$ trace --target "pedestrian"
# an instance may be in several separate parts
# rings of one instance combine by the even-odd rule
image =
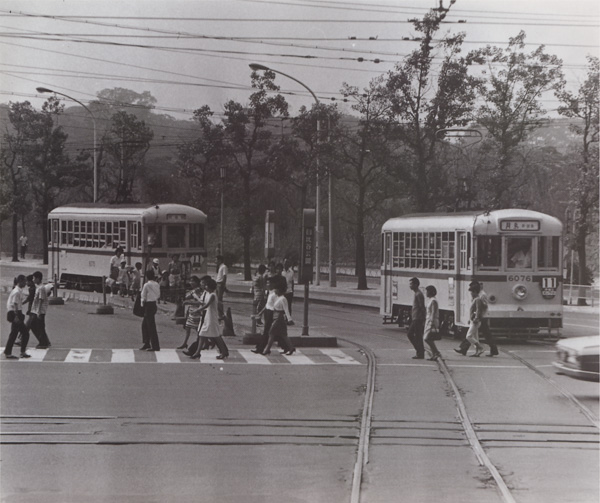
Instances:
[[[265,278],[266,266],[261,263],[258,267],[253,280],[251,291],[253,298],[253,312],[254,312],[257,325],[262,325],[261,318],[256,316],[257,313],[262,311],[265,303],[266,297],[265,293],[266,289],[266,283]]]
[[[179,260],[179,254],[173,254],[171,260],[168,265],[167,269],[169,274],[169,285],[171,293],[175,292],[181,287],[181,283],[182,265]]]
[[[184,342],[175,349],[187,349],[188,345],[188,341],[192,330],[197,330],[201,322],[201,314],[199,310],[204,292],[200,285],[200,280],[201,279],[194,275],[190,277],[191,290],[187,292],[184,298],[183,305],[188,307],[187,316],[184,324],[185,336]]]
[[[420,282],[418,278],[414,277],[409,280],[409,287],[414,293],[411,315],[411,321],[409,326],[407,335],[411,343],[416,350],[416,354],[412,359],[424,359],[424,348],[423,337],[426,314],[424,297],[419,288]]]
[[[264,320],[263,332],[259,338],[255,348],[251,350],[253,353],[262,354],[268,342],[270,329],[273,322],[274,306],[277,295],[275,291],[275,287],[277,280],[275,276],[271,276],[266,279],[268,293],[266,302],[261,310],[256,315],[257,318],[263,316]]]
[[[48,336],[46,332],[46,328],[45,319],[49,303],[48,290],[46,286],[42,284],[43,276],[42,272],[37,271],[33,273],[33,278],[36,288],[31,309],[30,320],[31,318],[30,327],[31,331],[38,340],[38,344],[35,349],[47,349],[51,344]]]
[[[144,309],[144,314],[142,322],[142,332],[143,346],[139,349],[149,351],[160,351],[160,347],[155,318],[157,310],[157,303],[160,296],[160,288],[157,282],[153,270],[148,270],[146,274],[146,281],[142,289],[141,296],[141,304]]]
[[[120,259],[120,266],[116,283],[116,288],[122,298],[128,295],[129,285],[129,271],[127,267],[127,262],[125,258]]]
[[[484,351],[484,347],[479,341],[479,329],[484,312],[487,310],[487,306],[479,296],[480,288],[478,284],[469,287],[469,292],[471,293],[472,301],[470,308],[470,325],[467,333],[466,338],[471,344],[475,346],[476,350],[471,356],[474,357],[479,357]]]
[[[18,359],[11,353],[18,334],[21,334],[21,358],[28,358],[31,356],[26,353],[27,344],[29,339],[29,331],[25,324],[25,316],[23,313],[23,303],[29,294],[26,288],[27,281],[25,275],[19,274],[16,279],[16,283],[8,297],[7,304],[7,319],[11,324],[11,328],[7,342],[4,351],[4,355],[6,359]]]
[[[160,296],[159,303],[161,299],[165,305],[166,304],[169,297],[169,275],[167,270],[163,270],[160,274],[158,282],[159,282],[160,292]]]
[[[25,259],[25,256],[27,251],[28,243],[28,239],[25,233],[23,233],[19,239],[21,259]]]
[[[295,281],[294,280],[294,270],[290,259],[286,258],[283,263],[283,273],[282,273],[286,280],[287,284],[287,290],[285,296],[287,300],[290,313],[292,313],[292,307],[294,292]]]
[[[141,288],[142,270],[142,262],[136,262],[134,268],[131,269],[130,278],[131,276],[131,297],[134,301],[136,297]]]
[[[268,340],[267,344],[262,354],[268,356],[271,352],[271,347],[277,339],[282,349],[281,353],[287,355],[292,355],[295,351],[287,333],[287,325],[293,323],[285,296],[286,288],[285,279],[282,277],[271,281],[274,282],[274,291],[277,297],[274,303],[273,316],[273,322],[270,328]]]
[[[123,253],[123,249],[120,245],[115,248],[115,255],[111,257],[110,262],[110,266],[109,277],[116,282],[118,279],[120,265],[122,258]]]
[[[157,280],[161,277],[162,273],[160,267],[160,263],[158,258],[154,258],[151,263],[147,270],[153,270],[154,272],[155,277]]]
[[[229,354],[227,346],[222,337],[219,323],[217,306],[218,300],[216,293],[217,287],[217,283],[213,278],[209,278],[204,281],[206,290],[208,294],[206,298],[206,302],[198,309],[205,312],[204,322],[198,328],[198,347],[196,351],[191,357],[193,359],[199,359],[201,355],[201,351],[202,347],[201,342],[201,338],[209,338],[214,340],[219,350],[219,354],[216,358],[221,360],[227,358]]]
[[[436,334],[439,334],[439,309],[437,300],[435,297],[437,294],[437,289],[432,285],[426,286],[426,296],[429,300],[426,305],[426,315],[423,341],[428,344],[431,350],[431,354],[430,361],[435,361],[442,356],[435,344]]]
[[[227,277],[228,273],[228,269],[221,254],[216,257],[217,263],[216,292],[218,304],[217,303],[218,317],[219,321],[223,320],[225,316],[224,313],[223,299],[226,288]]]
[[[479,328],[479,333],[483,335],[487,344],[489,345],[490,351],[486,356],[490,357],[497,356],[499,353],[495,338],[490,329],[488,316],[489,312],[489,303],[487,295],[478,281],[472,281],[469,285],[469,289],[477,289],[479,292],[479,296],[482,302],[486,307],[481,314],[481,324]],[[466,338],[461,343],[458,349],[454,349],[455,352],[465,356],[471,344]]]
[[[26,278],[26,288],[23,290],[27,292],[27,296],[23,303],[23,309],[25,309],[25,304],[27,304],[27,311],[26,309],[27,320],[25,324],[28,330],[30,330],[32,321],[31,313],[31,309],[35,296],[36,288],[33,275],[28,275]],[[16,346],[21,346],[21,335],[19,334],[14,344]]]

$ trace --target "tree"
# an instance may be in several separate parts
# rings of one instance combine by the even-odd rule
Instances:
[[[486,145],[483,149],[492,161],[485,175],[487,194],[483,205],[489,208],[495,208],[511,206],[519,199],[518,193],[510,190],[524,184],[529,174],[529,166],[521,148],[530,133],[541,126],[544,111],[540,99],[543,94],[560,86],[562,81],[561,60],[555,56],[547,54],[542,45],[530,53],[525,53],[525,34],[522,30],[516,37],[510,39],[506,49],[489,46],[471,52],[467,59],[471,62],[486,65],[486,71],[489,75],[487,80],[479,86],[480,97],[483,102],[477,113],[477,122],[486,128],[488,136]]]
[[[150,147],[150,143],[153,137],[153,132],[143,120],[138,120],[135,115],[124,112],[117,112],[112,117],[112,126],[103,142],[104,147],[110,158],[110,166],[111,170],[110,175],[115,192],[114,203],[130,203],[135,201],[134,186],[138,172],[144,165],[144,158]]]
[[[354,228],[355,264],[359,290],[367,290],[365,243],[365,224],[367,219],[386,199],[398,195],[396,187],[388,173],[393,153],[394,144],[387,141],[394,126],[388,120],[389,102],[379,94],[380,81],[376,78],[362,94],[357,88],[345,84],[342,91],[345,96],[353,98],[356,102],[351,108],[360,114],[357,128],[355,123],[343,128],[335,149],[335,156],[338,160],[335,173],[337,177],[346,182],[344,190],[339,192],[346,209],[344,213]]]
[[[598,221],[599,189],[599,167],[598,150],[599,128],[599,82],[600,64],[598,58],[589,56],[588,61],[588,72],[586,80],[582,83],[576,95],[562,88],[557,91],[557,96],[563,104],[558,111],[562,115],[579,121],[570,125],[570,129],[581,138],[578,155],[572,156],[565,167],[570,172],[575,174],[568,185],[569,199],[572,203],[575,216],[573,237],[574,245],[578,255],[579,285],[587,285],[590,281],[587,264],[586,244],[589,236],[597,227]],[[580,297],[579,302],[585,301]]]
[[[443,167],[435,163],[438,146],[436,134],[439,130],[466,125],[470,121],[475,98],[475,88],[479,81],[468,73],[470,61],[459,56],[465,34],[446,36],[435,48],[432,40],[448,10],[441,7],[431,10],[423,19],[413,21],[416,30],[422,34],[420,46],[386,75],[377,92],[389,102],[389,120],[396,124],[395,135],[389,140],[400,142],[404,148],[402,162],[397,165],[393,173],[396,179],[402,181],[410,192],[416,211],[431,211],[437,207],[445,190]],[[442,58],[441,64],[433,69],[433,61],[438,57]]]
[[[229,155],[235,175],[239,181],[239,207],[238,228],[243,241],[243,259],[245,280],[251,280],[251,240],[255,223],[258,217],[255,198],[261,187],[261,179],[268,171],[268,156],[273,134],[268,128],[268,120],[278,116],[288,116],[288,104],[280,93],[270,97],[269,92],[278,91],[279,87],[274,84],[275,72],[265,71],[262,76],[253,71],[251,75],[252,85],[256,90],[250,97],[250,102],[246,108],[233,100],[225,103],[225,117],[223,123],[229,149]],[[237,188],[228,186],[229,191]],[[230,181],[235,178],[230,176]]]

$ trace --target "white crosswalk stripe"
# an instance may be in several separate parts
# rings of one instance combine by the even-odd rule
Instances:
[[[23,362],[52,363],[160,363],[167,364],[196,362],[206,364],[214,364],[291,365],[365,365],[366,361],[360,352],[351,350],[346,352],[336,348],[311,348],[304,352],[299,350],[289,356],[282,355],[277,351],[268,356],[253,353],[250,349],[230,349],[230,358],[223,360],[217,359],[218,351],[202,351],[200,360],[192,360],[175,349],[163,349],[157,352],[148,352],[135,349],[73,349],[57,348],[41,349],[29,348],[28,352],[32,358],[18,360]],[[0,351],[5,350],[0,346]]]
[[[113,349],[112,354],[111,363],[130,363],[135,362],[134,349]]]
[[[88,362],[91,356],[92,350],[90,349],[71,349],[68,354],[64,361],[69,362],[77,363]]]

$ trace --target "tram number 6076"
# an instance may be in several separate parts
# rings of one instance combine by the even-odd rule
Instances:
[[[532,276],[528,275],[509,275],[507,278],[508,282],[531,282],[532,280]]]

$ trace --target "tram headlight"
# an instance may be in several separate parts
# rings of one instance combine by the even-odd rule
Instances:
[[[513,287],[512,292],[513,293],[513,297],[518,300],[523,300],[527,297],[528,293],[527,286],[518,284]]]

